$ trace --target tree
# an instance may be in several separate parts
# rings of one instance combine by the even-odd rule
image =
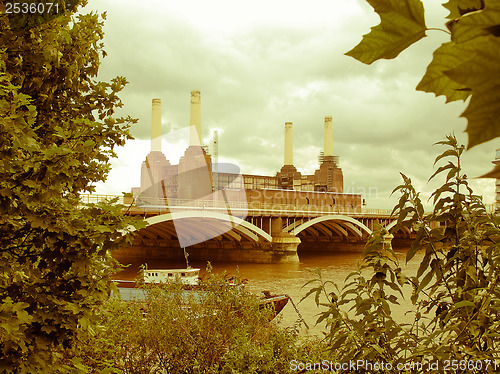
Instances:
[[[433,59],[429,65],[425,74],[416,89],[433,93],[437,96],[444,95],[447,102],[470,99],[467,109],[462,114],[468,121],[467,131],[469,138],[467,149],[500,136],[500,0],[450,0],[443,6],[450,11],[445,31],[450,35],[450,41],[443,44],[434,51]],[[366,0],[381,17],[381,23],[373,28],[370,33],[365,35],[360,43],[346,54],[368,65],[379,59],[393,59],[409,46],[426,36],[426,32],[433,29],[427,27],[425,23],[424,7],[420,0]]]
[[[126,139],[130,139],[129,126],[136,121],[130,118],[112,118],[115,108],[123,106],[117,95],[127,82],[124,77],[116,77],[109,83],[96,80],[100,58],[105,56],[102,43],[104,14],[75,15],[76,9],[87,1],[79,1],[71,8],[66,8],[64,1],[57,1],[49,12],[24,14],[12,12],[6,13],[8,2],[1,0],[0,5],[0,306],[0,370],[10,372],[49,372],[58,368],[61,350],[72,345],[77,332],[90,331],[93,319],[99,314],[99,307],[108,296],[110,274],[117,268],[109,252],[130,240],[126,229],[132,224],[140,228],[140,223],[122,214],[120,206],[109,203],[86,205],[80,204],[80,194],[94,191],[94,184],[105,179],[110,168],[109,159],[115,155],[114,148],[123,145]]]

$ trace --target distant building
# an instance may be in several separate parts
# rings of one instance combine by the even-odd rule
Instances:
[[[144,202],[161,199],[164,204],[173,199],[181,201],[199,199],[210,195],[218,198],[231,200],[232,195],[244,193],[249,207],[254,203],[268,203],[272,204],[329,207],[340,210],[347,210],[361,209],[362,201],[360,194],[343,194],[343,174],[339,164],[339,158],[333,154],[333,130],[332,117],[325,117],[324,128],[324,149],[319,158],[320,166],[312,175],[302,175],[293,164],[293,127],[291,122],[285,122],[285,142],[284,165],[274,176],[245,174],[241,175],[235,172],[222,171],[218,168],[212,168],[212,158],[201,144],[201,104],[200,91],[192,91],[190,111],[190,143],[178,165],[171,165],[161,151],[161,99],[152,99],[151,151],[142,165],[141,174],[141,186],[133,189],[134,196],[140,201]]]

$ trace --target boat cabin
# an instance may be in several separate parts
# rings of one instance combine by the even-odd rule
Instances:
[[[198,285],[199,273],[200,269],[192,268],[188,268],[186,269],[148,269],[144,271],[144,283],[159,283],[173,281],[179,279],[183,284],[190,285]]]

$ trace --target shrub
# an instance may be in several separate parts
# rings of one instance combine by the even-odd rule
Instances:
[[[321,274],[309,283],[318,283],[306,296],[315,295],[317,304],[324,308],[317,322],[326,321],[328,331],[326,340],[337,354],[339,362],[354,360],[372,363],[386,363],[395,370],[406,366],[407,370],[397,370],[403,372],[415,372],[421,363],[424,372],[476,373],[497,371],[496,362],[491,361],[498,357],[499,337],[500,288],[498,284],[500,274],[499,217],[487,213],[480,197],[474,195],[461,168],[460,158],[464,149],[452,135],[438,143],[449,148],[436,158],[436,163],[448,157],[453,160],[438,168],[430,179],[445,174],[445,183],[432,194],[434,208],[431,213],[425,215],[422,203],[409,178],[402,174],[404,183],[395,189],[402,194],[393,212],[397,220],[395,231],[404,226],[412,228],[416,236],[406,256],[408,262],[419,252],[423,255],[416,276],[405,277],[393,251],[384,245],[387,232],[382,228],[370,238],[363,253],[363,262],[359,269],[348,276],[343,288],[322,279]],[[410,285],[412,290],[410,299],[413,307],[408,313],[412,323],[397,322],[392,315],[392,307],[404,298],[403,285]],[[359,373],[381,372],[369,367],[359,367]]]
[[[100,372],[143,373],[289,373],[290,360],[310,357],[323,351],[314,347],[319,343],[299,337],[296,329],[282,329],[272,322],[273,310],[259,308],[258,298],[244,290],[243,286],[228,286],[224,274],[215,275],[210,273],[203,287],[203,291],[185,291],[180,283],[168,283],[145,288],[144,298],[129,302],[116,298],[110,299],[108,305],[109,312],[103,320],[102,325],[91,340],[82,339],[73,354],[78,356],[83,365]]]

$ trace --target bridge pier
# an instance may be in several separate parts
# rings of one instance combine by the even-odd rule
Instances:
[[[268,243],[264,245],[252,246],[245,248],[222,248],[217,246],[204,248],[195,246],[188,249],[190,260],[200,261],[246,263],[295,263],[299,261],[298,255],[296,250],[298,245],[279,243],[277,249],[275,245]]]
[[[273,236],[270,250],[271,262],[276,263],[294,263],[299,262],[299,259],[297,251],[298,246],[301,242],[300,238],[291,235],[281,234],[277,236]]]
[[[213,243],[207,246],[200,246],[196,245],[189,248],[190,258],[198,260],[204,260],[226,262],[257,263],[299,263],[299,258],[297,249],[301,241],[300,238],[292,236],[288,234],[281,234],[273,237],[271,242],[260,240],[257,244],[245,243],[240,247],[234,246],[224,247],[217,243]]]

